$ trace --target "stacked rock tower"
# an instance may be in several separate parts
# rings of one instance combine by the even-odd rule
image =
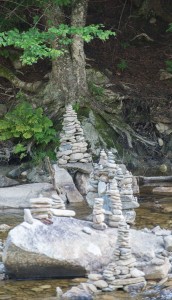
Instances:
[[[122,288],[127,291],[134,290],[140,290],[144,288],[146,284],[145,277],[144,279],[145,274],[141,271],[140,271],[135,267],[136,261],[132,254],[131,250],[129,232],[129,225],[124,221],[120,221],[118,227],[118,233],[116,247],[114,252],[113,261],[106,268],[103,273],[103,277],[107,282],[110,288],[113,290],[120,288]]]
[[[95,201],[93,209],[93,222],[92,227],[99,230],[103,230],[107,228],[107,226],[104,222],[104,210],[102,209],[103,205],[103,199],[101,198],[95,198]]]
[[[119,189],[118,188],[116,179],[114,178],[110,184],[110,187],[107,193],[108,193],[110,200],[111,215],[109,215],[108,224],[111,227],[118,227],[119,222],[120,222],[124,220],[124,217],[122,213],[122,205],[120,197]]]
[[[34,198],[30,199],[31,211],[31,215],[32,213],[33,218],[41,220],[42,219],[48,219],[50,217],[51,213],[50,209],[51,209],[52,204],[52,200],[48,198],[44,197],[40,197],[38,198]]]
[[[68,105],[66,109],[66,113],[64,115],[63,126],[62,131],[60,135],[60,143],[59,152],[57,153],[58,163],[60,165],[64,165],[68,163],[74,163],[78,162],[83,163],[88,163],[92,161],[92,159],[91,155],[87,151],[87,145],[88,145],[85,140],[83,133],[83,129],[81,127],[80,122],[77,118],[77,114],[73,109],[71,105]]]

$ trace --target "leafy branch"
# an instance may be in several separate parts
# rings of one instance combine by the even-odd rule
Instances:
[[[41,31],[36,28],[30,28],[29,30],[21,32],[16,28],[8,31],[0,32],[0,47],[14,46],[15,48],[19,48],[23,50],[23,53],[20,58],[23,64],[32,65],[30,64],[37,63],[38,59],[49,58],[54,59],[64,54],[65,52],[65,46],[72,43],[72,38],[74,35],[78,35],[82,37],[85,42],[89,43],[92,39],[97,38],[101,39],[103,41],[107,40],[111,36],[115,36],[115,33],[109,30],[104,30],[103,25],[91,25],[84,27],[79,27],[69,26],[65,24],[62,24],[57,27],[52,27],[45,31]],[[53,48],[51,45],[55,39],[58,39],[58,49]]]

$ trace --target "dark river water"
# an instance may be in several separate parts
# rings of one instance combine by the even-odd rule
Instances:
[[[72,286],[77,285],[79,281],[84,282],[85,278],[81,279],[62,279],[27,281],[16,281],[10,280],[0,281],[0,299],[3,300],[27,300],[36,299],[51,300],[56,299],[56,287],[59,286],[64,291],[68,289]],[[136,210],[137,216],[135,225],[132,226],[139,229],[147,227],[148,228],[152,228],[158,225],[164,228],[172,229],[172,197],[160,197],[148,193],[146,194],[141,194],[139,198],[140,207]],[[96,296],[96,300],[131,300],[129,299],[137,300],[172,300],[172,291],[170,294],[168,289],[168,294],[160,294],[166,291],[165,287],[163,285],[161,292],[155,287],[156,282],[149,282],[150,295],[145,295],[141,294],[137,295],[130,295],[122,291],[110,293],[102,293]],[[0,212],[0,224],[7,224],[13,227],[22,222],[23,222],[23,210],[4,210]],[[92,211],[85,205],[76,205],[78,206],[71,205],[67,208],[76,210],[76,218],[85,219]],[[5,240],[8,233],[0,232],[0,239]]]

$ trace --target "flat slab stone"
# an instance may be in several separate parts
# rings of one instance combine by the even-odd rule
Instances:
[[[157,187],[152,190],[153,194],[164,195],[172,195],[172,187]]]
[[[143,277],[136,277],[138,278],[134,278],[120,279],[116,279],[110,283],[112,284],[110,285],[120,286],[133,284],[141,282],[145,282],[145,278]]]
[[[33,184],[17,185],[19,186],[1,188],[0,191],[0,208],[26,208],[30,207],[30,198],[34,198],[38,197],[40,193],[53,190],[53,188],[52,184],[48,183],[31,183]]]
[[[74,163],[68,163],[60,166],[65,169],[73,169],[77,171],[79,171],[83,173],[90,174],[92,172],[93,168],[92,164],[90,163],[81,163],[78,162]]]
[[[53,167],[55,171],[54,180],[55,180],[55,184],[57,184],[57,187],[62,189],[63,193],[66,194],[67,198],[70,203],[76,202],[80,202],[84,201],[84,199],[77,189],[73,181],[72,177],[68,172],[68,171],[63,168],[58,167],[57,165],[53,165]]]

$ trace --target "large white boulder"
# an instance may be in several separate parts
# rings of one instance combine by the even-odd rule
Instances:
[[[53,224],[46,225],[36,219],[32,225],[25,222],[17,226],[9,232],[3,255],[3,261],[5,265],[7,274],[12,278],[38,278],[83,276],[87,273],[96,273],[101,271],[107,264],[113,260],[113,252],[115,248],[117,233],[117,228],[109,228],[103,231],[99,231],[92,228],[91,233],[87,234],[83,229],[87,227],[90,228],[92,223],[71,218],[59,217],[53,217]],[[155,252],[164,250],[163,245],[163,237],[141,231],[131,230],[131,241],[132,251],[138,261],[144,263],[152,260],[156,256]]]

